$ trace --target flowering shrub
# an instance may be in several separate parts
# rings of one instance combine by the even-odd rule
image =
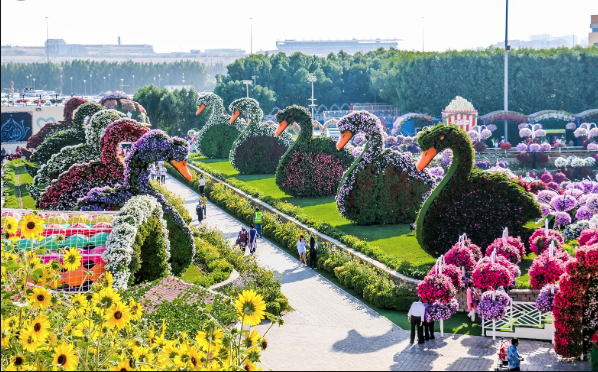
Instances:
[[[299,123],[301,130],[298,138],[288,151],[282,157],[276,171],[276,184],[283,192],[296,197],[313,197],[334,195],[337,190],[345,170],[349,168],[354,159],[352,155],[346,150],[337,151],[334,140],[327,138],[313,138],[313,127],[311,121],[311,116],[305,108],[298,106],[291,106],[278,112],[276,117],[279,122],[286,122],[290,125],[295,122]]]
[[[250,122],[232,145],[229,155],[230,164],[241,174],[271,174],[275,173],[281,157],[293,143],[292,137],[286,132],[277,137],[275,135],[275,128],[270,125],[261,122],[263,117],[263,113],[256,100],[249,98],[242,98],[232,102],[229,107],[230,112],[236,112],[245,113],[250,117]]]
[[[539,255],[550,246],[550,243],[553,242],[557,250],[560,250],[565,242],[562,234],[558,231],[551,229],[540,228],[535,231],[532,235],[529,240],[530,246],[530,250],[535,254]]]
[[[336,197],[337,205],[342,216],[361,225],[411,223],[415,219],[423,201],[435,184],[434,178],[426,171],[420,173],[416,168],[411,155],[407,153],[399,154],[388,149],[384,150],[382,125],[377,117],[365,111],[359,111],[347,115],[341,119],[337,125],[341,133],[364,133],[366,139],[365,150],[345,173]]]
[[[435,274],[431,275],[429,274],[419,283],[417,289],[419,295],[423,302],[447,304],[457,295],[457,291],[453,284],[451,279],[449,276],[442,274]]]
[[[508,142],[503,142],[505,143],[501,143],[500,146],[501,149],[507,151],[511,149],[512,147],[512,145]]]
[[[502,238],[498,238],[490,245],[489,245],[486,251],[486,255],[489,256],[496,250],[496,254],[504,257],[512,263],[517,264],[521,262],[522,256],[519,248],[513,245],[508,242],[504,242]],[[522,248],[525,250],[525,247]]]
[[[500,287],[507,287],[511,285],[515,282],[515,277],[511,266],[512,264],[501,256],[497,256],[496,263],[491,263],[490,258],[486,257],[477,263],[472,274],[472,278],[474,286],[482,290],[492,290],[497,289]]]
[[[459,308],[459,304],[456,298],[452,298],[447,304],[443,304],[438,302],[431,304],[426,311],[425,316],[425,321],[428,322],[444,320],[448,319],[457,312]]]
[[[89,101],[79,97],[73,97],[66,102],[63,112],[64,120],[54,123],[46,123],[39,131],[39,132],[29,137],[26,147],[29,149],[35,149],[49,137],[53,134],[70,128],[73,124],[73,112],[81,105]]]
[[[102,105],[108,109],[113,109],[121,112],[127,115],[129,118],[139,122],[146,123],[150,122],[147,116],[147,112],[144,107],[140,104],[136,102],[131,100],[128,96],[122,93],[117,92],[106,95],[100,100],[99,104]]]
[[[507,310],[511,303],[510,297],[503,291],[488,291],[483,293],[477,307],[478,316],[487,321],[498,321],[503,319],[507,314]]]
[[[547,249],[543,253],[534,259],[529,270],[531,289],[539,289],[548,284],[554,284],[564,272],[565,264],[570,260],[570,256],[566,251],[560,250],[555,250],[554,254],[551,258]]]
[[[590,228],[590,222],[586,220],[580,220],[575,223],[569,224],[563,231],[563,237],[565,241],[577,240],[580,236],[582,231]]]
[[[244,121],[240,119],[235,120],[232,124],[230,122],[231,116],[226,114],[222,99],[217,94],[209,93],[199,97],[197,103],[199,107],[206,107],[202,110],[211,110],[212,115],[207,123],[197,134],[197,148],[198,152],[209,158],[228,158],[234,141],[237,139],[246,126]]]
[[[447,276],[450,278],[453,285],[456,289],[464,289],[465,287],[463,280],[462,273],[460,269],[456,266],[451,264],[442,264],[442,274]],[[435,267],[433,267],[427,275],[435,275]]]
[[[552,312],[554,305],[555,294],[559,291],[559,285],[553,285],[555,286],[549,284],[542,287],[541,291],[535,303],[536,308],[541,312]]]
[[[598,229],[594,228],[590,228],[582,231],[578,239],[579,244],[582,246],[589,245],[593,245],[597,243],[598,243]]]
[[[463,245],[458,242],[445,254],[445,262],[450,265],[454,265],[458,267],[465,267],[466,270],[472,270],[477,260],[473,252],[470,248]]]

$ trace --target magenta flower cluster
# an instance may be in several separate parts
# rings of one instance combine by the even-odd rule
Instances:
[[[457,295],[457,291],[453,284],[451,279],[449,276],[442,274],[436,274],[432,275],[427,275],[418,285],[418,294],[423,302],[447,304]]]
[[[532,235],[529,240],[530,246],[530,250],[534,253],[538,255],[540,254],[549,247],[551,242],[554,242],[555,248],[560,251],[564,243],[564,238],[560,232],[552,229],[548,229],[540,228],[535,231]]]

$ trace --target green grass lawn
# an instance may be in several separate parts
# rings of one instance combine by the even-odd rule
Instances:
[[[204,277],[203,273],[201,271],[196,265],[192,264],[179,276],[180,279],[188,283],[192,283],[202,277]]]
[[[286,201],[303,208],[306,214],[318,220],[325,221],[346,233],[374,244],[389,254],[411,263],[417,267],[432,264],[437,260],[422,250],[417,241],[415,235],[407,224],[391,225],[359,226],[342,217],[337,209],[335,197],[315,198],[294,198],[281,191],[276,184],[274,175],[239,175],[227,159],[196,159],[192,161],[204,163],[217,171],[233,177],[257,189],[273,198]]]

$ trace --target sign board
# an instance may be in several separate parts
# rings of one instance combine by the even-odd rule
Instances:
[[[0,121],[1,123],[1,143],[26,142],[32,134],[33,127],[33,116],[31,112],[2,112]]]

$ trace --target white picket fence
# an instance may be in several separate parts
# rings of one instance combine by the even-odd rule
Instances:
[[[497,337],[509,337],[533,339],[546,340],[554,340],[554,329],[552,312],[543,313],[536,309],[534,302],[523,302],[513,301],[508,309],[508,313],[506,317],[499,321],[482,321],[483,336],[492,336],[494,340]]]

